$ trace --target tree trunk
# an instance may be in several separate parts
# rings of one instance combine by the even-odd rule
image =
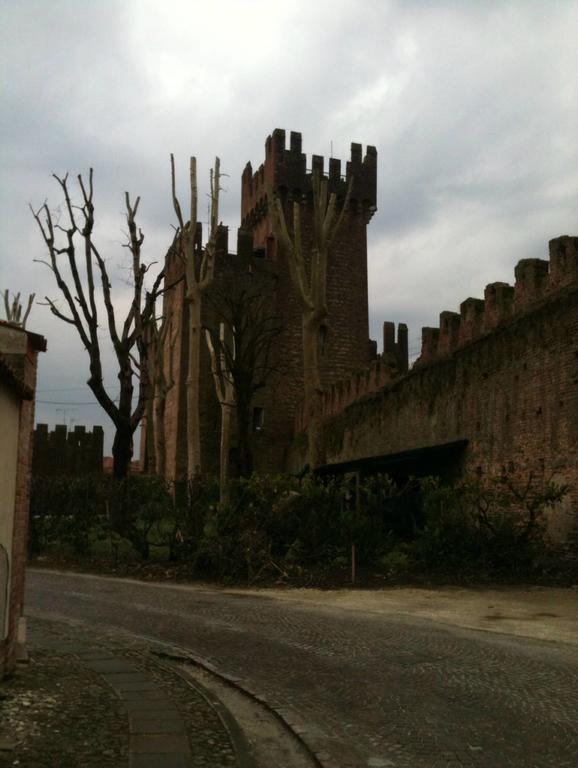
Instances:
[[[221,403],[221,430],[220,453],[220,504],[223,505],[227,504],[229,500],[229,488],[228,484],[229,478],[229,459],[230,443],[231,405],[228,403]]]
[[[133,432],[129,423],[125,424],[117,425],[112,449],[113,457],[113,476],[117,479],[125,479],[129,473],[133,452]]]
[[[324,446],[322,424],[320,417],[314,413],[309,423],[307,430],[308,443],[307,462],[313,470],[322,466],[326,463],[326,456]]]
[[[200,392],[200,358],[201,336],[201,292],[194,291],[189,294],[189,333],[188,356],[187,397],[187,476],[190,481],[201,474],[200,416],[199,406]]]
[[[157,473],[157,462],[155,449],[156,429],[153,402],[149,397],[147,400],[144,422],[141,422],[141,429],[145,428],[145,440],[140,442],[144,447],[144,457],[141,453],[141,469],[149,473]]]
[[[304,310],[302,319],[303,329],[304,376],[304,383],[305,405],[309,412],[316,406],[317,394],[322,389],[319,362],[319,346],[320,322],[317,318],[316,313],[309,310]]]
[[[164,478],[166,465],[166,454],[165,421],[164,416],[165,414],[166,392],[160,386],[154,401],[154,444],[155,472],[159,477]]]
[[[237,402],[237,429],[239,475],[244,478],[251,476],[253,469],[253,459],[250,441],[250,427],[251,421],[250,402],[246,403],[242,400]]]
[[[308,422],[308,462],[312,469],[322,465],[325,460],[322,442],[322,432],[318,409],[319,403],[319,397],[322,390],[321,375],[319,364],[319,343],[321,323],[318,313],[303,309],[303,342],[304,364],[304,404],[305,412]]]

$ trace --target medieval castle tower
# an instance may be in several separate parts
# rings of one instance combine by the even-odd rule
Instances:
[[[276,353],[282,375],[274,377],[255,399],[253,441],[254,466],[257,471],[283,471],[286,466],[288,449],[294,436],[295,414],[303,394],[303,358],[301,312],[286,260],[279,251],[273,232],[272,212],[268,209],[268,195],[271,190],[287,207],[295,200],[302,202],[302,226],[305,251],[312,238],[312,174],[317,170],[327,176],[330,191],[343,201],[349,180],[353,179],[349,207],[331,251],[327,280],[328,318],[323,330],[322,380],[327,386],[368,365],[375,351],[369,339],[366,228],[376,208],[377,154],[375,148],[368,146],[364,157],[361,144],[351,144],[351,157],[343,169],[340,160],[313,155],[309,162],[302,150],[301,133],[291,132],[288,143],[284,130],[276,129],[265,141],[265,162],[254,172],[249,162],[242,173],[241,225],[238,231],[236,253],[229,252],[228,229],[221,228],[218,243],[214,291],[222,290],[240,275],[251,274],[255,285],[262,283],[264,292],[271,296],[271,312],[282,319],[282,331],[276,342]],[[167,460],[166,471],[168,479],[180,479],[186,477],[186,390],[188,331],[183,282],[166,294],[164,312],[170,315],[176,331],[176,342],[171,350],[174,385],[169,392],[166,405]],[[204,344],[201,354],[201,430],[205,471],[218,472],[219,411],[212,379],[208,350]],[[173,283],[183,271],[183,265],[175,255],[167,260],[167,283]],[[211,306],[204,306],[204,324],[211,325]],[[198,227],[199,248],[202,234]]]

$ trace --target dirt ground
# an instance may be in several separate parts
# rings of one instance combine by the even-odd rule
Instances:
[[[578,585],[571,588],[529,587],[469,588],[420,588],[402,587],[371,591],[363,590],[271,589],[255,590],[234,590],[252,594],[262,594],[284,600],[291,600],[313,605],[377,613],[415,616],[462,627],[567,643],[578,645]]]

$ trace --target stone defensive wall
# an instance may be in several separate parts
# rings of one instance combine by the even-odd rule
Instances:
[[[86,430],[85,426],[76,425],[73,430],[68,430],[67,425],[56,425],[53,431],[49,431],[48,425],[39,423],[34,430],[33,446],[32,477],[61,476],[70,476],[92,474],[101,474],[103,470],[103,449],[104,433],[102,426],[94,426],[92,432]]]
[[[535,306],[544,302],[555,300],[555,295],[563,288],[578,282],[577,237],[562,236],[549,242],[550,260],[526,259],[519,261],[515,269],[515,286],[500,282],[492,283],[486,286],[483,299],[467,298],[460,306],[460,313],[445,311],[440,314],[439,328],[422,328],[422,354],[415,364],[421,365],[445,358],[458,349],[467,345],[486,335],[490,334],[501,325],[522,315]]]
[[[421,455],[425,472],[429,456],[452,445],[456,473],[471,472],[480,477],[505,473],[522,482],[532,476],[569,484],[572,490],[558,513],[552,534],[566,542],[578,526],[578,237],[562,236],[549,242],[550,260],[524,259],[515,268],[515,286],[497,282],[487,286],[482,300],[469,298],[460,305],[460,312],[441,312],[439,328],[423,328],[421,355],[407,374],[397,370],[386,357],[324,393],[320,406],[327,468],[351,466],[369,459]],[[295,449],[289,462],[296,469],[303,458]],[[297,416],[298,433],[307,430],[302,415]]]
[[[378,391],[408,371],[408,330],[406,324],[399,324],[397,331],[397,341],[395,341],[395,324],[391,322],[383,322],[383,353],[379,355],[365,368],[355,372],[348,377],[338,381],[329,387],[319,395],[318,405],[316,413],[324,419],[332,416],[342,411],[349,405],[360,398]],[[308,419],[304,412],[303,402],[298,405],[295,415],[295,434],[305,431],[308,425]]]

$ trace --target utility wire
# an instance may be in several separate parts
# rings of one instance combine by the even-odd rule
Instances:
[[[68,406],[94,406],[92,405],[101,406],[96,400],[92,402],[82,402],[60,401],[56,401],[36,400],[37,404],[65,405]],[[119,401],[118,395],[116,398],[112,398],[113,402]]]
[[[37,389],[37,393],[67,392],[74,391],[80,391],[88,389],[88,386],[78,386],[80,387],[59,388]]]

